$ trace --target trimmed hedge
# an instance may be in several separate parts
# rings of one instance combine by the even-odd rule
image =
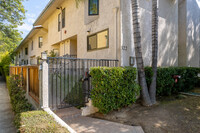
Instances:
[[[16,75],[12,75],[11,77],[7,76],[6,78],[7,82],[7,87],[9,91],[12,107],[13,111],[14,111],[15,115],[14,123],[17,128],[20,128],[21,125],[20,120],[21,122],[20,118],[21,119],[20,117],[22,112],[32,111],[30,110],[32,110],[32,106],[25,97],[25,92],[22,88],[21,84],[21,80],[20,76]]]
[[[180,92],[184,92],[192,90],[198,84],[199,84],[200,81],[197,75],[200,73],[200,68],[184,67],[169,67],[167,68],[158,68],[157,83],[157,96],[168,96],[173,94],[177,94]],[[150,86],[151,80],[152,75],[153,75],[151,67],[146,67],[145,70],[147,82],[148,86]],[[175,75],[180,75],[181,77],[178,81],[176,84],[175,81],[173,77]]]
[[[139,95],[140,89],[139,85],[136,82],[136,78],[137,72],[135,68],[129,67],[124,67],[126,68],[121,67],[113,68],[103,67],[99,67],[97,68],[91,68],[91,72],[90,73],[92,77],[92,82],[93,88],[91,92],[91,98],[93,102],[93,105],[98,108],[101,113],[105,113],[105,114],[113,110],[116,110],[134,103],[136,101],[136,97]]]

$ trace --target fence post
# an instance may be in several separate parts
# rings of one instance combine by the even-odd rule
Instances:
[[[27,78],[26,81],[27,79],[26,83],[27,81],[26,94],[28,97],[29,93],[29,67],[26,67],[26,73]]]
[[[42,65],[42,108],[48,108],[49,106],[49,92],[48,83],[49,77],[48,79],[49,74],[48,73],[48,64],[46,60],[43,60]]]

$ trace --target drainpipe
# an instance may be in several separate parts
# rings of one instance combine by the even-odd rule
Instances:
[[[115,38],[116,44],[116,58],[118,61],[118,15],[119,7],[115,7],[113,10],[115,14],[115,30],[116,28],[115,34],[115,36],[116,40]]]

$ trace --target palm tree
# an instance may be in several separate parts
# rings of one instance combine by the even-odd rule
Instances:
[[[157,77],[157,66],[158,50],[158,0],[152,0],[152,67],[153,75],[152,80],[149,91],[150,92],[150,96],[152,104],[156,104],[156,87],[157,81],[156,83]]]
[[[139,82],[141,87],[142,87],[142,93],[143,105],[147,106],[151,106],[152,104],[148,90],[147,84],[145,76],[144,66],[142,54],[141,43],[140,26],[138,16],[138,0],[131,0],[132,4],[132,11],[133,23],[134,39],[134,43],[136,55],[137,66],[139,78]]]

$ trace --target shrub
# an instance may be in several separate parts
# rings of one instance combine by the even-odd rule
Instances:
[[[157,83],[157,95],[160,96],[168,96],[174,94],[178,94],[179,92],[183,92],[188,91],[192,89],[194,89],[195,85],[199,82],[199,80],[197,76],[199,72],[200,74],[200,68],[181,67],[169,67],[167,68],[158,68]],[[150,86],[151,80],[152,75],[153,75],[151,67],[146,67],[145,70],[148,87]],[[178,83],[175,83],[175,81],[173,78],[174,75],[180,75],[181,77],[178,81]]]
[[[12,54],[9,54],[7,51],[6,53],[0,56],[0,64],[1,68],[0,66],[0,72],[3,76],[4,78],[9,75],[9,65],[11,64],[12,60]]]
[[[15,114],[15,118],[14,123],[18,129],[20,126],[20,115],[21,115],[20,113],[32,110],[32,106],[25,97],[25,92],[22,88],[21,83],[21,79],[19,75],[14,75],[10,77],[7,77],[7,86],[9,90],[10,97],[12,106],[12,108]]]
[[[91,92],[91,98],[95,107],[97,107],[101,113],[107,113],[113,110],[116,110],[134,103],[136,100],[136,98],[139,94],[140,88],[138,84],[136,82],[136,69],[131,67],[127,67],[123,68],[122,67],[114,68],[103,67],[99,67],[97,68],[91,68],[91,72],[90,73],[92,77],[92,82],[93,88]]]

